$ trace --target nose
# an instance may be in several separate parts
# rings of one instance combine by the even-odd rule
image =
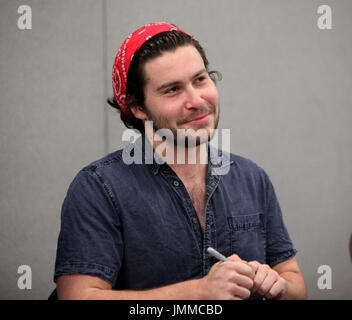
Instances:
[[[185,90],[185,107],[188,109],[199,108],[204,107],[204,100],[201,95],[201,91],[191,85]]]

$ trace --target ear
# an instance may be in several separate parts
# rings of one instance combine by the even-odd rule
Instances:
[[[134,116],[138,119],[139,119],[143,121],[147,120],[147,116],[144,110],[144,109],[139,106],[134,106],[130,108],[131,111]]]

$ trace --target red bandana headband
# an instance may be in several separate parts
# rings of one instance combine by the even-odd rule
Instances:
[[[189,35],[188,33],[168,23],[162,22],[148,24],[140,28],[127,37],[120,48],[116,56],[113,67],[112,76],[112,83],[114,95],[120,107],[122,112],[127,113],[126,106],[126,93],[127,77],[130,64],[132,59],[134,55],[143,44],[152,37],[158,34],[163,32],[177,30]]]

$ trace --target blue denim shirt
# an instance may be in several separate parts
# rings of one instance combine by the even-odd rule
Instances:
[[[110,283],[114,289],[147,289],[205,276],[216,261],[206,250],[210,245],[226,256],[236,254],[246,261],[256,260],[273,266],[291,257],[296,254],[283,221],[281,210],[272,185],[266,173],[253,162],[237,155],[228,154],[227,171],[216,174],[214,161],[209,160],[206,184],[206,208],[205,229],[203,233],[195,210],[189,195],[182,181],[167,164],[159,164],[155,161],[144,161],[140,164],[133,163],[128,165],[123,160],[123,151],[119,150],[83,168],[74,179],[69,188],[62,207],[61,228],[58,243],[54,280],[60,275],[71,274],[85,274],[100,277]]]

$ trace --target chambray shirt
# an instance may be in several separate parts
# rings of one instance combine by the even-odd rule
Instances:
[[[296,254],[283,220],[279,204],[273,186],[264,170],[248,159],[232,154],[227,154],[209,147],[209,153],[219,155],[217,164],[211,156],[207,166],[206,189],[206,208],[205,229],[203,233],[195,210],[190,197],[182,181],[166,163],[160,164],[154,157],[147,159],[145,146],[151,144],[144,142],[143,134],[137,141],[142,142],[129,145],[130,149],[119,150],[83,168],[76,176],[70,186],[62,207],[61,218],[61,230],[59,235],[55,268],[54,281],[61,275],[74,274],[85,274],[99,277],[109,282],[114,289],[146,289],[203,277],[217,261],[209,255],[206,249],[211,246],[226,256],[234,254],[247,261],[255,260],[273,266],[288,259]],[[126,151],[133,156],[136,152],[143,156],[142,162],[127,164],[124,157]]]

